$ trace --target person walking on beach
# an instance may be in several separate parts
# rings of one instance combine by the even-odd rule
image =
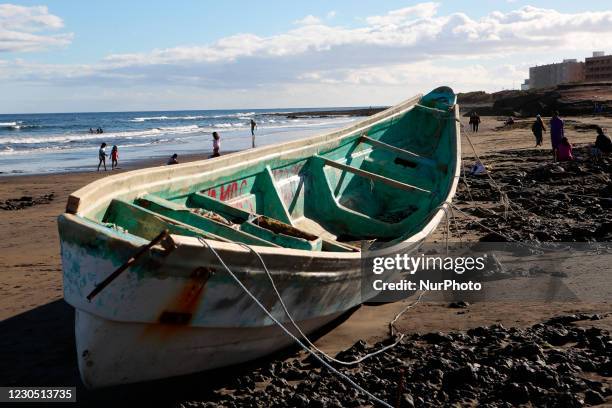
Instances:
[[[540,115],[536,115],[536,119],[532,126],[532,133],[534,134],[536,141],[536,147],[541,146],[542,146],[543,138],[543,132],[546,132],[546,128],[542,119]]]
[[[118,147],[115,145],[113,145],[110,156],[111,158],[111,169],[113,170],[116,168],[118,168]]]
[[[179,164],[178,160],[178,156],[175,152],[170,158],[167,163],[167,165],[172,165]]]
[[[570,161],[574,160],[574,158],[572,150],[572,146],[567,137],[563,137],[560,142],[557,149],[557,157],[558,161]]]
[[[220,155],[220,137],[217,131],[212,133],[213,139],[213,153],[211,157],[219,157]]]
[[[474,110],[470,116],[470,119],[469,124],[471,125],[473,133],[474,132],[478,132],[479,124],[481,121],[481,120],[478,114],[477,114]]]
[[[554,111],[553,115],[550,122],[552,153],[553,151],[553,158],[556,162],[557,156],[558,147],[562,140],[564,136],[564,124],[563,120],[559,116],[559,111]]]
[[[250,123],[252,138],[252,148],[255,148],[255,129],[257,126],[256,122],[252,119],[251,118]]]
[[[99,163],[97,169],[97,171],[100,171],[100,167],[103,163],[104,169],[105,172],[107,169],[105,164],[107,155],[105,151],[105,149],[107,145],[106,143],[102,143],[99,150]]]

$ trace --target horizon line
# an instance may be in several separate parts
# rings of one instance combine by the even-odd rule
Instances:
[[[289,109],[293,110],[298,109],[308,110],[315,109],[319,110],[324,109],[363,109],[388,107],[392,105],[368,105],[360,106],[333,106],[311,107],[292,107],[264,108],[229,108],[207,109],[190,109],[146,110],[129,110],[107,111],[68,111],[46,112],[36,112],[4,113],[0,113],[1,116],[12,115],[34,115],[57,114],[72,114],[76,113],[80,114],[97,113],[147,113],[170,112],[176,112],[219,111],[265,111]]]

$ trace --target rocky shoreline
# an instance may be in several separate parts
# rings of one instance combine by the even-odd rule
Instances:
[[[375,395],[393,406],[402,407],[473,406],[509,407],[521,404],[536,406],[577,407],[603,404],[612,391],[606,380],[595,378],[612,376],[612,340],[608,331],[593,327],[586,328],[577,326],[573,322],[601,320],[601,315],[578,314],[559,316],[525,329],[507,328],[500,324],[471,329],[466,332],[415,334],[394,348],[351,367],[335,366]],[[254,371],[237,377],[233,383],[213,393],[209,402],[181,402],[180,407],[355,407],[372,405],[367,398],[339,379],[311,357],[303,357],[288,361],[274,361]],[[387,342],[370,345],[360,341],[340,353],[335,358],[351,361],[384,347]]]
[[[584,160],[571,162],[553,163],[548,149],[531,149],[509,150],[481,157],[482,161],[489,166],[489,173],[494,181],[486,176],[469,176],[460,183],[456,197],[457,206],[477,219],[459,223],[459,234],[478,234],[481,241],[496,242],[513,240],[535,242],[579,242],[612,241],[612,160],[608,157],[596,162],[587,159],[589,147],[582,145],[573,151]],[[502,203],[499,186],[512,202],[507,210]],[[503,236],[491,231],[501,232]]]

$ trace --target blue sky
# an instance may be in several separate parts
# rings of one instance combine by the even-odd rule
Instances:
[[[224,2],[190,1],[115,1],[93,2],[57,0],[45,4],[35,0],[0,4],[0,94],[0,113],[83,111],[335,106],[390,104],[443,83],[462,91],[483,89],[489,91],[518,87],[531,65],[557,61],[564,58],[583,58],[595,50],[612,51],[612,15],[610,1],[456,1],[430,2],[392,1]]]

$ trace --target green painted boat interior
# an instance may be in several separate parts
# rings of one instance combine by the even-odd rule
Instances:
[[[457,137],[454,107],[456,97],[450,88],[441,87],[428,94],[409,110],[380,121],[345,137],[314,155],[289,159],[280,157],[246,164],[233,174],[198,181],[187,191],[176,192],[170,187],[129,199],[114,198],[96,220],[116,229],[150,240],[165,228],[175,234],[262,246],[291,248],[312,251],[345,252],[360,251],[354,242],[359,240],[396,241],[410,236],[420,231],[441,203],[445,201],[454,180],[457,156]]]

